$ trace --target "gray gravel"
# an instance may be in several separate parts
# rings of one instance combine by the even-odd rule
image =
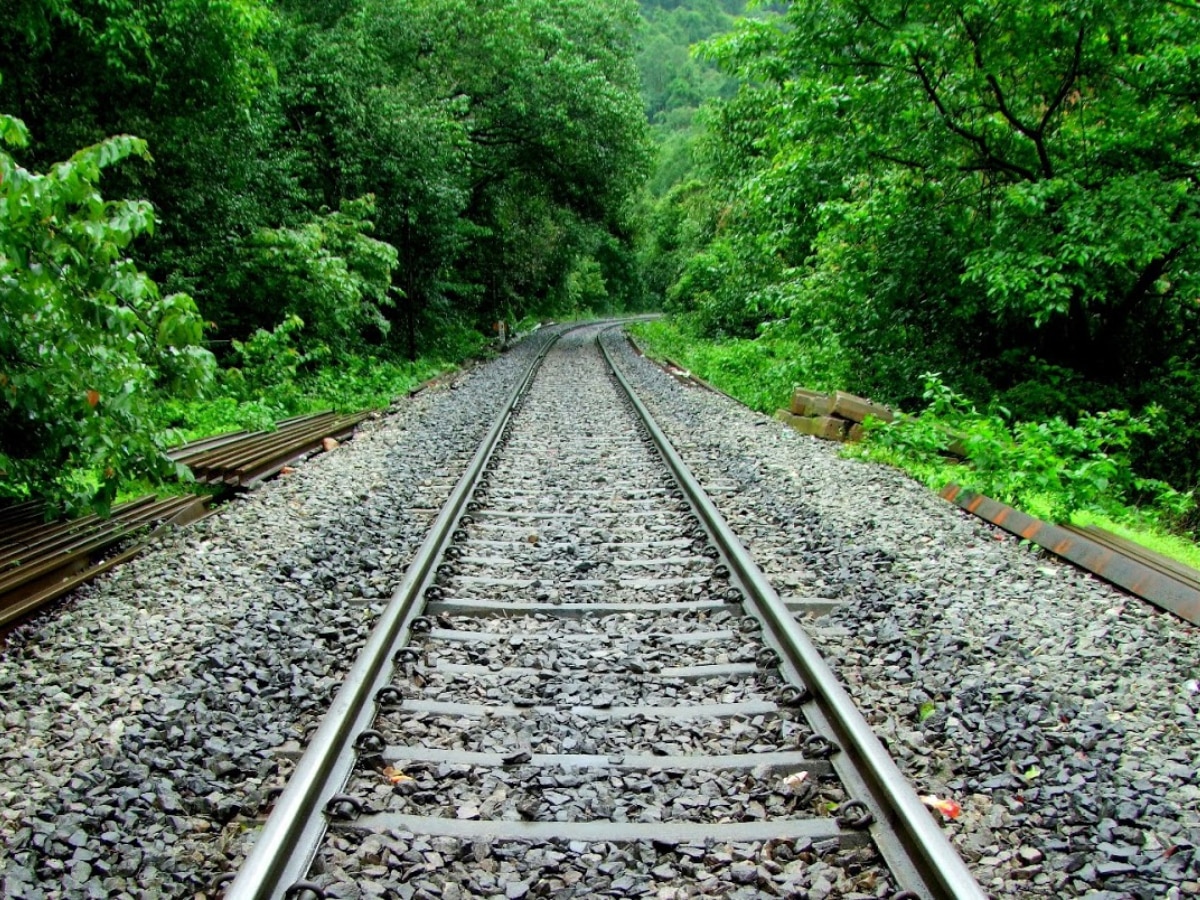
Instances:
[[[694,844],[557,842],[551,843],[464,841],[452,838],[425,838],[400,833],[363,839],[335,840],[326,855],[336,856],[356,873],[373,873],[379,880],[350,875],[333,860],[324,860],[332,889],[342,897],[461,900],[468,897],[506,898],[543,897],[563,898],[636,897],[676,900],[700,896],[749,900],[766,897],[800,900],[887,897],[889,886],[878,878],[870,849],[834,851],[806,839],[793,842],[737,843],[712,846]],[[403,871],[406,881],[393,891],[384,885],[390,874]]]
[[[920,790],[962,803],[962,817],[945,825],[987,891],[997,897],[1175,898],[1200,894],[1200,631],[969,518],[892,470],[840,459],[835,449],[698,389],[682,386],[611,338],[660,421],[786,598],[839,601],[835,613],[806,624]],[[185,897],[204,893],[207,879],[236,865],[261,802],[291,765],[283,749],[304,740],[489,420],[496,396],[514,382],[534,347],[528,343],[448,386],[402,403],[353,441],[189,527],[17,633],[0,656],[0,826],[0,894],[6,897]],[[440,896],[422,884],[491,896],[689,896],[698,884],[713,896],[878,896],[872,862],[809,844],[688,846],[480,843],[391,835],[332,841],[327,876],[350,896],[382,896],[369,881],[339,882],[343,864],[367,873],[406,872],[400,896]],[[521,532],[487,522],[456,575],[483,577],[478,559],[510,558],[517,579],[524,561],[552,562],[555,582],[625,578],[630,595],[653,589],[610,560],[645,558],[633,545],[648,529],[618,530],[585,508],[589,545],[608,544],[610,571],[579,573],[566,528],[549,521]],[[545,717],[535,734],[516,735],[536,752],[619,752],[663,739],[650,718],[619,729],[565,712]],[[793,720],[698,722],[668,731],[674,751],[794,744]],[[587,630],[602,621],[599,688],[620,647],[655,665],[653,644],[610,617],[592,621],[552,649],[579,657],[593,652]],[[459,806],[497,802],[500,815],[521,814],[506,787],[471,769],[461,775]],[[405,740],[462,749],[462,718],[418,713]],[[669,597],[694,597],[692,551],[683,544],[656,551],[672,580]],[[669,774],[627,818],[693,814],[675,805],[683,775]],[[737,638],[698,643],[677,656],[685,664],[737,663]],[[524,618],[517,649],[534,667],[547,662],[536,616]],[[512,637],[515,625],[456,617],[435,627]],[[695,782],[694,791],[742,790],[784,803],[763,786]],[[538,784],[538,814],[555,816],[562,792]],[[665,633],[729,629],[727,622],[663,623]],[[508,770],[513,795],[535,793],[520,766]],[[608,774],[586,785],[588,804],[604,803]],[[427,684],[440,692],[466,688],[435,670]],[[680,680],[670,701],[687,701],[703,684]],[[498,728],[494,740],[469,749],[510,750],[510,735]],[[438,659],[470,665],[461,643]]]
[[[1200,895],[1200,630],[1047,555],[1024,548],[1013,538],[947,504],[896,470],[840,458],[837,446],[811,439],[702,389],[682,386],[614,335],[608,340],[665,429],[702,481],[716,489],[718,504],[786,598],[840,600],[832,615],[806,621],[809,631],[921,792],[959,801],[963,815],[945,826],[985,889],[995,897],[1171,898]]]
[[[846,798],[836,782],[812,780],[817,789],[797,793],[787,788],[777,774],[736,771],[681,770],[611,771],[601,768],[566,768],[555,771],[538,766],[482,767],[463,764],[427,764],[405,767],[411,781],[402,782],[400,792],[384,776],[367,770],[351,780],[350,792],[371,810],[474,819],[557,821],[672,822],[724,823],[770,819],[809,818],[823,814],[828,803],[839,804]]]
[[[0,760],[0,824],[6,837],[0,850],[0,895],[11,897],[193,897],[244,853],[247,817],[255,815],[268,787],[279,782],[289,763],[274,749],[305,737],[320,715],[440,504],[456,481],[491,419],[496,397],[514,386],[542,338],[539,334],[493,362],[396,405],[389,415],[365,425],[354,440],[233,502],[215,516],[183,530],[14,634],[0,657]]]

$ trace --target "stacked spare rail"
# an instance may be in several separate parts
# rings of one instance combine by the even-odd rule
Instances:
[[[40,503],[25,503],[0,512],[0,625],[6,625],[131,557],[141,550],[162,527],[186,523],[202,515],[208,498],[187,495],[160,499],[145,497],[116,506],[108,519],[93,515],[74,520],[45,522],[46,508]]]
[[[1194,624],[1200,624],[1200,572],[1096,526],[1078,528],[1067,524],[1057,525],[1041,521],[987,497],[951,484],[941,491],[942,497],[1015,535],[1025,539]],[[824,393],[796,387],[788,409],[779,409],[774,417],[802,433],[832,441],[860,441],[865,435],[862,424],[869,418],[891,423],[896,415],[886,406],[840,391]],[[963,461],[968,455],[964,437],[947,431],[946,457]]]
[[[115,506],[108,518],[93,515],[69,520],[57,519],[41,502],[31,501],[0,510],[0,627],[11,623],[136,555],[168,527],[186,524],[204,515],[215,496],[189,494],[159,499],[150,495]],[[331,448],[352,435],[358,425],[373,413],[365,412],[349,415],[323,412],[283,420],[274,431],[235,432],[191,442],[167,452],[170,458],[190,467],[198,483],[228,489],[248,489],[315,451]]]
[[[440,514],[282,791],[239,874],[223,879],[226,898],[417,896],[805,896],[811,890],[880,897],[984,897],[982,892],[780,600],[598,344],[593,327],[547,348],[502,411]]]
[[[373,413],[367,412],[345,415],[328,411],[281,421],[273,431],[240,432],[209,438],[185,444],[167,453],[174,461],[186,464],[199,483],[237,487],[250,487],[322,447],[326,441],[340,441],[352,435],[357,425]]]
[[[1096,526],[1081,527],[1043,522],[992,499],[951,483],[940,492],[943,498],[1018,537],[1030,540],[1044,549],[1192,623],[1200,625],[1200,572]],[[775,418],[800,432],[828,440],[856,442],[865,438],[863,423],[872,418],[890,424],[898,415],[882,404],[840,391],[823,393],[796,386],[788,408],[778,410]],[[966,461],[969,454],[964,436],[947,430],[945,456],[950,460]]]

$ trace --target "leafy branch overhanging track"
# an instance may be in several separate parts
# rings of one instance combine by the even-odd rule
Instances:
[[[899,897],[982,898],[983,893],[802,631],[602,348],[595,326],[546,345],[510,398],[433,526],[225,897],[230,899],[326,896],[319,884],[303,881],[312,864],[328,864],[329,834],[426,835],[465,841],[642,842],[658,847],[727,841],[824,848],[879,850]],[[675,802],[697,778],[717,778],[756,799],[748,815],[718,801],[710,810]],[[588,802],[543,787],[562,771],[572,772]],[[431,765],[457,769],[454,784],[430,781]],[[609,787],[639,782],[636,801]]]

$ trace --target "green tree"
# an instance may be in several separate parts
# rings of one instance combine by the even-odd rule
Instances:
[[[361,343],[363,335],[372,332],[383,339],[391,327],[384,313],[395,304],[392,276],[398,257],[394,246],[370,237],[376,198],[370,195],[358,200],[343,202],[339,211],[319,214],[297,228],[262,229],[248,243],[255,257],[241,271],[253,275],[241,287],[246,300],[257,309],[271,308],[270,325],[284,316],[295,316],[306,322],[308,337],[341,356],[352,353]]]
[[[624,241],[628,200],[642,184],[649,166],[649,147],[633,56],[637,7],[622,0],[538,2],[463,0],[436,0],[437,22],[432,46],[445,46],[447,66],[438,73],[448,92],[462,97],[471,150],[471,190],[467,216],[483,231],[467,249],[465,268],[482,287],[482,314],[489,319],[536,310],[538,304],[560,296],[577,258],[593,252],[595,227]],[[536,244],[545,248],[537,284],[520,277],[530,271],[528,264],[514,265],[513,254],[524,255]],[[537,222],[526,212],[513,216],[516,199],[543,214]]]
[[[818,279],[823,265],[893,275],[912,284],[893,293],[885,306],[901,316],[936,306],[969,331],[984,327],[1000,332],[999,346],[1022,346],[1098,379],[1130,381],[1163,360],[1162,325],[1167,323],[1167,346],[1182,338],[1188,298],[1195,296],[1197,251],[1195,67],[1200,54],[1200,16],[1189,5],[1082,0],[1057,4],[848,2],[827,0],[792,4],[783,27],[746,29],[716,46],[714,56],[775,99],[759,127],[758,149],[770,157],[766,181],[791,168],[806,195],[770,193],[779,222],[798,222],[821,214]],[[937,248],[912,240],[909,231],[918,217]],[[917,270],[932,264],[953,275],[930,284]],[[841,304],[860,308],[877,297],[842,296]],[[947,293],[933,300],[925,290],[932,286]]]
[[[459,281],[456,275],[457,260],[472,231],[464,216],[468,195],[468,140],[461,120],[463,101],[443,94],[420,69],[423,24],[402,4],[369,1],[344,4],[338,17],[325,8],[289,2],[286,36],[278,52],[282,105],[288,126],[283,135],[304,160],[297,172],[308,193],[330,208],[367,193],[377,196],[374,236],[397,249],[395,304],[384,312],[395,328],[391,333],[411,357],[417,354],[421,330],[431,303],[437,304]]]
[[[693,185],[670,201],[686,218],[657,217],[643,255],[657,284],[673,278],[666,296],[710,333],[753,334],[765,321],[782,319],[811,334],[827,334],[858,359],[849,387],[902,405],[918,402],[922,373],[934,371],[975,400],[998,399],[1023,420],[1078,416],[1079,411],[1164,404],[1177,427],[1136,440],[1134,462],[1182,487],[1195,484],[1200,465],[1195,432],[1188,428],[1200,330],[1200,225],[1196,72],[1200,61],[1200,11],[1193,5],[1136,0],[1009,4],[991,0],[914,4],[893,0],[806,0],[787,4],[783,17],[742,21],[737,29],[707,44],[702,53],[742,83],[736,97],[710,102],[703,115]]]
[[[154,148],[155,160],[128,164],[108,176],[113,189],[124,195],[144,196],[154,204],[159,224],[154,240],[133,248],[134,257],[165,289],[190,292],[222,338],[241,325],[238,297],[228,290],[226,275],[242,258],[234,245],[260,228],[302,222],[309,201],[294,176],[298,163],[294,149],[279,137],[283,122],[277,101],[273,65],[267,49],[280,24],[265,1],[250,0],[13,0],[18,27],[0,32],[0,107],[14,110],[40,138],[28,154],[29,165],[43,168],[112,133],[137,133]]]
[[[625,201],[644,177],[646,146],[632,58],[632,7],[622,2],[485,3],[474,0],[363,0],[334,17],[303,4],[287,4],[294,17],[287,50],[281,57],[284,106],[291,139],[310,163],[301,180],[328,205],[369,192],[377,195],[376,236],[399,251],[396,279],[403,293],[393,313],[409,354],[416,354],[419,334],[458,314],[481,324],[557,302],[577,259],[592,252],[596,234],[621,235]]]
[[[360,318],[367,340],[402,346],[410,355],[450,317],[475,322],[531,311],[560,298],[579,261],[590,255],[602,265],[610,290],[631,288],[626,201],[643,179],[648,153],[633,61],[636,6],[627,0],[485,3],[480,0],[341,0],[332,4],[295,0],[13,0],[13,27],[0,34],[0,107],[14,108],[42,137],[30,164],[43,167],[78,146],[117,132],[141,133],[155,149],[155,161],[121,167],[113,182],[122,194],[147,196],[162,222],[154,242],[134,248],[135,259],[166,287],[191,292],[223,345],[277,325],[281,302],[258,285],[281,284],[279,254],[263,252],[267,235],[287,242],[290,269],[319,268],[340,254],[315,234],[324,212],[371,193],[377,198],[373,238],[397,249],[392,306],[375,305],[387,319]],[[321,330],[324,305],[309,291],[314,308],[294,310],[309,322],[306,338]]]
[[[181,391],[202,389],[212,376],[213,360],[200,346],[202,324],[191,298],[180,294],[164,296],[126,254],[134,238],[152,231],[155,217],[145,201],[105,201],[96,186],[103,169],[131,156],[147,157],[145,142],[122,135],[86,148],[41,175],[21,167],[7,150],[0,149],[0,494],[10,498],[41,497],[75,510],[108,508],[121,481],[140,476],[160,481],[180,473],[162,452],[164,438],[150,426],[149,408],[156,386]],[[20,120],[0,114],[0,137],[7,148],[27,146],[29,134]]]

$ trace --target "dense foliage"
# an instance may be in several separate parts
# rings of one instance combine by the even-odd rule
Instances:
[[[0,44],[0,108],[4,113],[0,340],[3,492],[110,500],[118,480],[171,474],[158,452],[165,428],[258,422],[306,408],[314,395],[344,398],[330,371],[375,399],[475,347],[495,320],[618,310],[661,298],[683,318],[657,332],[683,355],[716,338],[706,361],[765,409],[781,403],[791,382],[850,389],[915,409],[930,371],[959,399],[930,417],[951,420],[950,408],[986,410],[972,427],[998,441],[1111,425],[1103,443],[1138,474],[1120,477],[1125,502],[1174,500],[1153,478],[1190,489],[1200,480],[1200,428],[1191,421],[1200,381],[1197,119],[1200,14],[1194,6],[1133,0],[1011,4],[980,0],[915,5],[893,0],[641,0],[583,0],[12,0]],[[909,426],[885,439],[907,454],[925,439]]]
[[[752,21],[705,45],[704,54],[742,82],[737,96],[708,105],[701,179],[676,186],[655,208],[646,241],[650,277],[702,335],[753,338],[763,330],[829,346],[830,368],[849,372],[847,388],[912,407],[920,405],[924,372],[934,372],[974,401],[999,403],[1015,421],[1075,421],[1082,412],[1163,406],[1151,433],[1135,436],[1129,455],[1139,470],[1191,488],[1200,474],[1200,430],[1191,423],[1196,396],[1200,243],[1197,90],[1200,55],[1200,14],[1194,6],[1136,1],[1007,4],[985,0],[931,4],[875,0],[808,0],[788,4],[784,15]]]
[[[1129,451],[1135,437],[1152,431],[1150,418],[1133,416],[1124,411],[1082,412],[1074,424],[1057,417],[1040,422],[1015,422],[997,407],[981,410],[933,376],[926,377],[924,397],[928,404],[921,416],[905,415],[886,427],[876,422],[868,451],[871,455],[927,466],[932,464],[951,471],[931,472],[936,488],[954,482],[1003,502],[1063,522],[1082,509],[1118,515],[1144,498],[1152,499],[1151,511],[1178,514],[1190,509],[1190,500],[1159,481],[1137,476],[1130,463]],[[969,469],[948,463],[947,456],[951,449],[973,462]]]
[[[31,416],[43,430],[27,430],[20,439],[43,448],[18,450],[6,436],[4,468],[17,493],[42,488],[59,464],[82,484],[133,474],[165,475],[154,449],[163,437],[129,412],[122,437],[96,432],[119,448],[103,454],[79,439],[73,421],[117,422],[116,385],[135,384],[173,400],[166,382],[203,336],[225,368],[217,394],[252,402],[256,390],[273,392],[273,407],[295,405],[281,382],[297,385],[355,357],[395,366],[400,357],[453,357],[500,319],[622,309],[642,298],[632,243],[631,203],[649,168],[650,148],[634,58],[638,7],[627,0],[119,0],[11,0],[0,40],[0,105],[13,156],[5,156],[5,189],[18,190],[8,173],[49,172],[41,198],[95,242],[70,268],[50,275],[13,249],[38,240],[63,240],[58,223],[6,221],[4,266],[5,378],[42,378],[69,388]],[[57,329],[75,329],[55,357],[61,370],[23,360],[41,345],[31,323],[51,328],[25,283],[36,276],[62,295]],[[131,157],[106,175],[106,192],[139,200],[108,207],[91,194],[99,165]],[[292,353],[272,365],[246,364],[247,353],[286,342]],[[76,410],[66,395],[95,389],[104,399]],[[166,336],[152,335],[159,318],[172,322]],[[118,287],[98,286],[110,268]],[[72,366],[105,375],[80,379]]]
[[[156,161],[128,172],[121,191],[149,198],[162,222],[157,239],[138,248],[139,258],[153,276],[194,296],[217,339],[242,339],[293,312],[305,319],[307,339],[336,345],[350,337],[415,355],[431,343],[448,318],[482,325],[531,311],[565,312],[582,295],[568,288],[584,269],[597,268],[605,289],[587,301],[618,308],[637,295],[629,248],[628,200],[646,173],[648,149],[633,57],[637,7],[622,0],[533,2],[465,0],[355,0],[325,5],[299,0],[157,0],[117,2],[16,0],[15,27],[0,35],[0,108],[20,115],[39,138],[28,159],[43,167],[108,134],[127,132],[147,140]],[[335,270],[361,275],[362,256],[338,237],[348,217],[361,223],[360,233],[394,248],[389,286],[362,294]],[[315,275],[322,283],[297,296],[298,280]]]
[[[166,386],[178,393],[200,390],[212,375],[212,356],[198,347],[202,324],[191,299],[182,293],[163,297],[155,285],[126,255],[131,240],[153,229],[154,217],[145,201],[105,201],[97,186],[101,170],[130,156],[147,154],[143,141],[119,136],[79,151],[43,175],[23,169],[3,146],[22,147],[29,135],[20,121],[0,114],[0,372],[0,497],[12,499],[34,493],[77,508],[93,504],[106,509],[122,481],[134,477],[165,477],[175,474],[173,465],[160,452],[160,435],[147,427],[152,390]]]

